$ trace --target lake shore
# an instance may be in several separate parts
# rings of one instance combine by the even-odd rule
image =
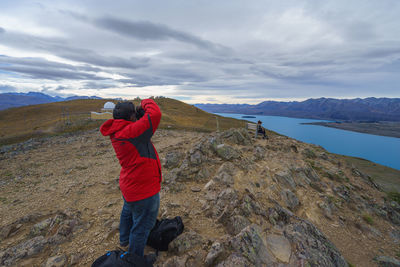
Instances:
[[[351,131],[376,135],[392,137],[400,138],[400,122],[343,122],[313,122],[309,123],[301,123],[307,125],[316,125],[334,128]]]

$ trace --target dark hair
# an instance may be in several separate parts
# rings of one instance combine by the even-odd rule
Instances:
[[[258,122],[260,125],[262,123],[259,119]]]
[[[135,113],[135,107],[133,103],[131,102],[118,102],[114,109],[113,110],[113,117],[114,119],[118,119],[131,120],[132,115],[136,114]]]

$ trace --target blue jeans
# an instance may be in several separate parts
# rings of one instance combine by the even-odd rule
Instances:
[[[132,202],[127,202],[124,198],[124,203],[120,218],[120,244],[124,246],[129,244],[129,253],[133,253],[143,257],[144,255],[144,250],[150,232],[154,226],[157,218],[160,202],[159,192],[149,198]]]

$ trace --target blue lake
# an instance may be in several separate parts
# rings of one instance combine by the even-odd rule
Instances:
[[[387,166],[400,170],[400,138],[373,135],[348,131],[332,128],[315,125],[303,125],[300,123],[311,122],[316,122],[321,120],[303,119],[274,116],[268,116],[254,115],[255,118],[242,118],[243,114],[215,113],[218,115],[256,122],[261,119],[264,127],[279,133],[304,142],[320,145],[330,152],[345,155],[362,158]]]

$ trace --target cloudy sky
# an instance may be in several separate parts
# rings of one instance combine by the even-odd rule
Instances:
[[[264,0],[194,1],[180,0],[163,1],[105,0],[0,0],[0,93],[34,91],[63,96],[76,95],[91,95],[128,98],[155,96],[166,96],[182,100],[189,103],[258,103],[265,100],[281,100],[286,101],[322,97],[348,98],[363,97],[400,97],[400,0],[344,0],[272,1]]]

